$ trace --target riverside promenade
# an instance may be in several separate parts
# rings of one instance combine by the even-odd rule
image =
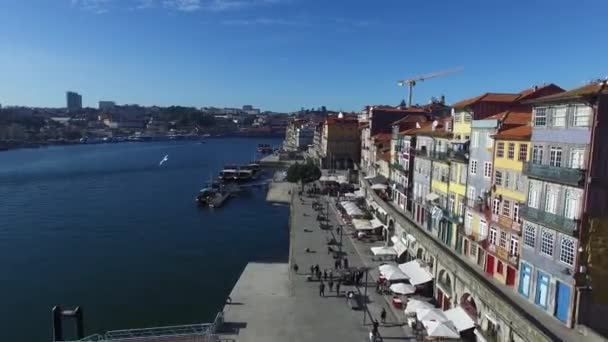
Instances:
[[[296,191],[291,193],[290,237],[290,250],[289,263],[251,263],[246,266],[240,278],[234,287],[224,308],[224,325],[220,335],[222,340],[239,342],[258,341],[272,342],[287,341],[317,342],[322,341],[369,341],[369,333],[372,327],[371,318],[380,322],[380,313],[383,307],[387,312],[386,324],[379,324],[379,341],[411,341],[413,337],[409,328],[400,323],[404,321],[398,318],[383,297],[374,291],[375,280],[370,274],[369,281],[367,310],[352,310],[347,303],[345,294],[348,290],[364,294],[363,286],[358,287],[342,285],[338,294],[335,288],[331,292],[326,280],[325,297],[319,296],[319,281],[307,281],[311,265],[318,264],[321,270],[334,268],[334,260],[327,250],[326,239],[336,236],[337,219],[331,207],[329,216],[331,229],[322,229],[316,211],[312,209],[313,198],[299,196]],[[343,251],[351,267],[362,267],[364,263],[349,237],[344,233],[343,240]],[[296,272],[292,269],[296,263],[300,269]]]

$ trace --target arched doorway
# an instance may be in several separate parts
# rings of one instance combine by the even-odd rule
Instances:
[[[451,308],[451,304],[450,299],[452,296],[452,288],[451,279],[449,275],[445,270],[441,270],[438,275],[437,284],[437,294],[436,299],[439,306],[442,310],[447,310]]]
[[[474,299],[469,293],[464,293],[461,297],[459,302],[461,307],[466,311],[476,324],[477,323],[478,315],[478,311],[476,303]]]
[[[422,260],[423,256],[423,250],[422,248],[418,248],[416,254],[416,258]]]

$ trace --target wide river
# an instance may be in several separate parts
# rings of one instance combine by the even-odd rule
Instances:
[[[259,260],[285,261],[288,253],[288,208],[265,203],[265,188],[253,188],[228,201],[224,207],[215,210],[198,208],[193,200],[199,189],[227,163],[246,163],[253,159],[257,143],[279,144],[279,139],[222,138],[206,140],[206,144],[191,142],[165,142],[70,146],[0,152],[0,341],[50,341],[52,336],[51,308],[56,304],[68,308],[78,305],[83,308],[86,335],[107,330],[210,322],[221,307],[247,262]],[[159,167],[159,161],[168,154],[168,162]],[[72,333],[71,322],[66,322],[65,329]]]

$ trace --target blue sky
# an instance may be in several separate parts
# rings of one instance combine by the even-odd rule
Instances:
[[[488,91],[504,92],[519,91],[533,84],[553,82],[565,88],[576,87],[593,78],[608,76],[608,46],[602,41],[608,31],[605,16],[608,11],[608,0],[519,0],[515,1],[429,0],[3,0],[0,10],[0,102],[4,105],[65,106],[65,90],[81,92],[85,106],[95,106],[100,99],[148,105],[237,106],[251,104],[266,109],[281,111],[324,105],[331,109],[356,110],[367,104],[399,104],[407,89],[395,86],[398,79],[463,66],[464,72],[419,83],[414,94],[415,102],[424,103],[432,96],[444,94],[450,103]]]

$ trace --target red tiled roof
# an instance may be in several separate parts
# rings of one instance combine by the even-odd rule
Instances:
[[[599,93],[604,94],[608,94],[608,85],[605,80],[602,82],[596,82],[588,84],[584,86],[567,91],[551,95],[546,96],[532,100],[526,102],[530,103],[538,103],[558,101],[567,100],[589,98],[595,96]]]
[[[499,113],[489,117],[485,118],[485,120],[501,120],[503,124],[512,125],[525,125],[530,124],[531,120],[531,113],[527,112],[504,111],[504,112]]]
[[[339,118],[333,117],[331,118],[327,118],[325,121],[326,124],[335,124],[344,123],[351,124],[358,123],[358,120],[354,118]]]
[[[507,93],[485,93],[485,94],[475,97],[463,100],[456,103],[451,106],[458,109],[473,105],[474,104],[480,102],[508,102],[506,103],[514,102],[521,94]]]
[[[526,140],[524,141],[530,140],[532,133],[532,127],[528,125],[522,125],[512,128],[505,129],[500,131],[493,137],[497,140]]]
[[[392,136],[392,134],[390,133],[380,133],[375,135],[371,138],[375,141],[380,142],[391,140]]]

